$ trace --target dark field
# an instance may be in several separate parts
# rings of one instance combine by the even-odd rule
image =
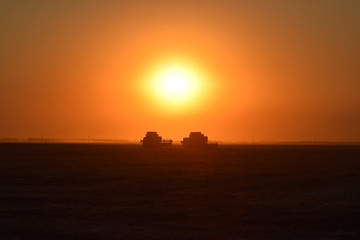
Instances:
[[[169,239],[354,239],[360,239],[360,146],[230,146],[207,150],[185,149],[179,147],[160,149],[143,149],[138,146],[92,144],[0,144],[0,239]]]

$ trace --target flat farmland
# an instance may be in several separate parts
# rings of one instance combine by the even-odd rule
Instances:
[[[360,239],[360,146],[263,146],[259,145],[235,146],[221,146],[217,149],[185,149],[178,147],[155,149],[144,149],[139,146],[108,144],[15,144],[0,144],[0,239],[162,239],[331,239]]]

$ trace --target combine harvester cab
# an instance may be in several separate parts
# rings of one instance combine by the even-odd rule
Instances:
[[[155,147],[170,146],[172,145],[172,141],[171,139],[167,140],[163,140],[161,136],[159,136],[157,132],[147,132],[145,137],[140,141],[143,145],[143,147]]]
[[[219,144],[215,143],[209,143],[208,139],[209,138],[200,132],[190,132],[190,133],[189,137],[183,138],[183,142],[182,140],[181,143],[184,147],[189,148],[217,148]]]

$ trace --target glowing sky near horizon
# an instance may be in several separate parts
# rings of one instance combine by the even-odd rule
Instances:
[[[0,1],[0,137],[88,138],[139,139],[148,131],[158,131],[161,136],[177,139],[187,136],[190,131],[202,131],[212,139],[228,141],[299,141],[316,139],[320,141],[360,141],[360,77],[359,70],[360,48],[360,1],[307,0],[303,1],[186,1],[95,1],[46,1],[42,0],[14,1]]]

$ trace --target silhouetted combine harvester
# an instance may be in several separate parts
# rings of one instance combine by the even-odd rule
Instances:
[[[172,145],[172,141],[171,139],[167,140],[161,138],[163,137],[159,136],[157,132],[147,132],[145,137],[140,141],[143,145],[143,147],[155,147],[170,146]]]
[[[183,141],[181,141],[181,145],[182,143],[184,147],[198,148],[214,148],[218,147],[218,144],[216,143],[209,143],[208,141],[208,137],[203,134],[200,132],[190,132],[190,133],[189,137],[183,138]]]

